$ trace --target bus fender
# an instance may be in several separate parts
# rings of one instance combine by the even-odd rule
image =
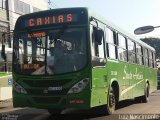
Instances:
[[[108,94],[111,87],[114,89],[116,97],[116,101],[120,100],[119,99],[119,86],[118,82],[116,78],[112,78],[110,84],[109,83]]]
[[[149,79],[146,79],[145,82],[144,86],[145,88],[147,83],[149,86],[149,90],[150,88],[150,84]]]

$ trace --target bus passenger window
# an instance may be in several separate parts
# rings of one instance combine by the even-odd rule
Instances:
[[[115,32],[108,28],[106,30],[106,39],[108,50],[108,55],[107,56],[112,59],[116,59],[116,42],[115,37],[116,39],[115,34]]]
[[[152,53],[153,52],[149,51],[149,67],[152,67],[152,61],[153,63],[152,58]]]
[[[154,69],[156,66],[155,58],[155,54],[156,53],[152,52],[152,59],[153,63],[152,61],[153,67]]]
[[[144,62],[146,67],[150,66],[149,65],[148,50],[146,49],[143,50],[144,54]]]
[[[123,35],[118,34],[118,59],[122,61],[127,61],[127,52],[126,45],[126,41],[125,37],[121,36]]]
[[[135,47],[135,43],[132,41],[128,39],[128,59],[130,63],[136,63],[136,58]]]
[[[142,47],[138,44],[136,44],[136,48],[137,58],[137,64],[142,65],[143,65],[143,61],[141,60],[143,60],[142,55]]]

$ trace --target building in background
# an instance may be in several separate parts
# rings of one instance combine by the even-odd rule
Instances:
[[[9,17],[10,29],[11,33],[14,29],[15,24],[17,19],[18,19],[19,16],[26,14],[35,12],[39,11],[46,10],[49,8],[48,1],[49,0],[37,0],[39,1],[35,0],[8,0],[9,8]],[[11,46],[12,44],[12,34],[10,34],[11,36],[10,35],[11,39],[10,39],[11,41]]]
[[[22,15],[26,14],[43,10],[47,10],[49,8],[48,1],[48,0],[16,0],[0,0],[0,50],[1,48],[2,42],[4,42],[6,46],[7,47],[11,48],[12,46],[12,34],[10,34],[14,29],[15,23],[18,17]]]
[[[0,45],[3,41],[4,42],[8,43],[9,41],[9,39],[7,37],[7,32],[8,34],[10,30],[9,29],[9,21],[8,10],[7,12],[8,7],[7,0],[0,0]],[[1,49],[1,45],[0,47]]]
[[[47,10],[49,8],[48,1],[49,0],[0,0],[0,100],[4,100],[12,98],[12,78],[11,74],[12,70],[12,37],[12,32],[14,29],[15,23],[19,16],[26,14],[43,10]],[[5,45],[5,55],[7,57],[2,57],[4,54],[2,55],[1,56],[2,50],[2,45]]]
[[[47,10],[48,8],[48,0],[8,0],[9,6],[9,14],[10,28],[11,32],[14,28],[14,26],[17,19],[20,15],[22,15],[30,13],[39,11],[43,10]]]
[[[47,10],[49,8],[48,4],[48,0],[38,0],[38,2],[35,0],[0,0],[0,49],[1,47],[2,42],[6,42],[5,43],[7,47],[11,47],[11,40],[10,31],[13,31],[15,23],[17,19],[20,15],[24,15],[25,14],[34,12],[43,10]]]
[[[0,72],[4,72],[7,71],[6,68],[6,61],[2,58],[1,53],[2,47],[2,43],[6,45],[5,46],[8,48],[11,47],[11,42],[9,41],[11,41],[9,36],[10,36],[9,32],[10,34],[9,18],[8,5],[8,0],[0,0]],[[0,83],[1,85],[1,81]]]
[[[7,54],[7,50],[10,51],[9,49],[13,48],[12,47],[12,32],[14,29],[15,23],[19,16],[26,14],[43,10],[47,10],[49,7],[48,3],[49,4],[48,0],[38,0],[38,3],[37,0],[0,0],[0,72],[4,72],[9,71],[5,69],[7,68],[1,65],[4,64],[4,62],[12,61],[11,58],[12,58],[11,55],[6,57],[6,59],[5,61],[3,57],[2,59],[1,52],[2,48],[2,44],[5,45],[6,51],[6,56]]]

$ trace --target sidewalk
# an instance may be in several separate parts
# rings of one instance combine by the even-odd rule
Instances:
[[[9,106],[13,106],[12,101],[12,99],[8,99],[6,100],[0,101],[0,109],[2,109]]]

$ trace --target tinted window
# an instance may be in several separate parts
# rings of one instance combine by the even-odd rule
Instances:
[[[136,63],[136,59],[135,48],[135,43],[129,39],[128,40],[128,61],[131,63]]]
[[[126,41],[125,37],[121,36],[123,35],[118,34],[118,59],[122,61],[127,61],[127,52],[126,45]]]
[[[106,39],[108,50],[108,57],[112,59],[116,59],[116,42],[115,37],[116,39],[115,34],[115,32],[107,28],[106,31]]]

